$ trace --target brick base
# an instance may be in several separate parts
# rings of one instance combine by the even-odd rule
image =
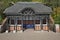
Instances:
[[[35,30],[37,31],[41,30],[41,27],[39,26],[35,26]]]
[[[45,31],[49,30],[48,29],[48,26],[44,26],[43,29]]]
[[[17,31],[23,30],[22,29],[22,27],[21,26],[17,26]]]
[[[60,32],[60,28],[59,24],[55,24],[55,28],[56,32]]]
[[[60,28],[56,28],[56,32],[60,32]]]
[[[16,26],[10,26],[10,29],[8,30],[12,31],[17,30],[18,31],[22,30],[22,27],[20,26],[14,27]]]
[[[11,26],[9,30],[12,31],[14,30],[14,26]]]

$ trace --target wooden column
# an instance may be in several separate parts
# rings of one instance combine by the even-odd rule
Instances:
[[[9,27],[11,24],[11,17],[9,17],[10,21],[9,19]]]
[[[15,17],[14,19],[15,27],[14,25],[14,30],[18,31],[17,30],[17,17]]]
[[[7,19],[8,17],[7,21],[8,29],[7,30],[11,29],[10,28],[9,25],[10,27],[10,21],[8,16]],[[8,22],[9,22],[9,23],[8,24]]]
[[[8,21],[9,17],[7,17],[7,21],[6,26],[7,26],[6,30],[9,30],[9,25],[8,23],[9,19]]]
[[[50,17],[48,17],[48,33],[50,29],[50,22],[49,24]]]
[[[42,25],[43,18],[41,16],[40,18],[41,30],[43,30],[43,23]]]
[[[34,21],[34,30],[35,28],[35,20],[36,16],[33,17]]]
[[[41,25],[42,27],[41,23],[42,19],[41,21],[41,16],[39,16],[40,24],[40,28],[39,26],[40,30],[42,29]]]
[[[47,15],[45,18],[46,22],[45,26],[43,27],[45,27],[45,31],[48,31],[48,21],[47,17],[48,19]]]
[[[22,15],[21,16],[21,26],[22,24],[21,28],[23,28],[23,24]]]
[[[46,17],[46,21],[48,28],[48,33],[50,28],[49,21],[49,16]]]
[[[9,19],[9,31],[10,31],[11,19],[11,17],[9,17],[10,21]]]
[[[23,28],[23,15],[21,15],[21,20],[22,30]],[[24,31],[24,30],[23,29],[23,31]]]

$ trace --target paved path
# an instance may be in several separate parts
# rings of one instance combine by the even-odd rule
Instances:
[[[44,31],[43,33],[42,31],[38,32],[34,32],[34,31],[29,29],[29,30],[24,31],[26,32],[20,33],[4,33],[0,34],[0,40],[60,40],[60,33],[56,33],[49,31],[51,32]]]

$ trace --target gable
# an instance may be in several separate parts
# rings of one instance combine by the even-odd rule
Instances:
[[[9,14],[14,15],[19,14],[21,11],[22,10],[25,8],[31,8],[36,12],[34,13],[40,14],[41,12],[41,14],[45,13],[43,14],[48,13],[49,15],[52,11],[50,7],[46,6],[41,3],[36,2],[38,3],[34,2],[19,2],[10,7],[6,8],[4,12],[6,15],[11,15]]]

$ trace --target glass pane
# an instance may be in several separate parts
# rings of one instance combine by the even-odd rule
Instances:
[[[24,20],[29,20],[28,17],[30,16],[25,16],[26,19]]]
[[[43,24],[46,24],[46,19],[43,19]]]
[[[21,20],[17,20],[17,24],[21,24]]]
[[[29,20],[33,20],[33,17],[31,16],[29,16]]]
[[[23,16],[23,20],[26,20],[25,16]]]
[[[33,20],[29,20],[28,23],[29,24],[34,24],[34,21]]]
[[[36,20],[40,20],[39,16],[38,18],[37,16]]]
[[[11,24],[14,24],[14,20],[11,20]]]
[[[35,22],[35,24],[40,24],[40,17],[36,17]]]
[[[40,24],[40,20],[35,20],[35,24]]]

